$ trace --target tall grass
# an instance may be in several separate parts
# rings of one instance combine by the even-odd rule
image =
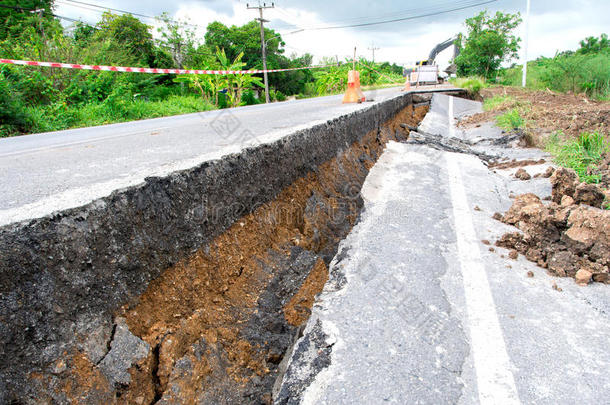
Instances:
[[[526,126],[526,120],[522,116],[519,108],[516,107],[512,109],[501,115],[496,118],[496,122],[497,126],[505,130],[505,131],[524,130]]]
[[[541,58],[535,61],[528,62],[528,68],[527,87],[534,89],[548,89],[561,92],[585,93],[589,97],[600,100],[610,100],[610,52],[603,52],[598,54],[567,54],[559,55],[553,58]],[[522,67],[518,66],[513,68],[502,71],[499,76],[499,83],[512,86],[520,86]]]
[[[201,97],[193,95],[183,96],[171,95],[165,99],[157,101],[150,101],[139,99],[133,100],[125,98],[110,98],[103,102],[87,104],[80,106],[68,106],[64,103],[58,103],[50,105],[28,107],[26,112],[30,123],[29,128],[31,133],[47,132],[67,129],[100,125],[145,119],[176,115],[211,110],[215,108],[212,104],[204,101]]]
[[[477,98],[480,96],[480,91],[488,86],[484,78],[480,77],[472,76],[471,77],[467,77],[453,78],[448,81],[455,86],[462,88],[468,91],[468,92],[472,97]]]
[[[610,146],[608,141],[601,132],[583,133],[576,139],[567,139],[563,133],[557,132],[550,137],[546,148],[548,152],[554,155],[556,164],[575,170],[579,176],[580,180],[589,183],[599,183],[601,179],[601,175],[594,173],[595,166],[600,163],[604,155],[610,152]]]

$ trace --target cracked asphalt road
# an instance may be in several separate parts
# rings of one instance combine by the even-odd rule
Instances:
[[[404,94],[398,87],[365,92],[369,101],[359,104],[341,104],[341,96],[332,96],[212,111],[162,118],[0,139],[0,185],[3,191],[0,195],[0,226],[22,220],[41,217],[56,211],[80,206],[107,195],[116,190],[142,183],[146,177],[166,175],[175,171],[194,167],[203,162],[238,152],[247,147],[277,140],[301,129],[310,127]],[[417,92],[448,90],[440,87],[423,90]]]
[[[571,279],[555,278],[522,257],[511,261],[503,249],[492,251],[481,240],[494,241],[511,228],[492,219],[492,213],[510,208],[509,193],[535,192],[541,196],[551,195],[548,179],[516,180],[510,175],[517,169],[492,172],[473,154],[453,153],[424,146],[392,142],[368,176],[362,192],[366,204],[360,222],[341,245],[340,252],[331,264],[331,279],[318,299],[304,333],[287,364],[287,372],[275,396],[277,404],[367,404],[371,403],[422,404],[606,404],[610,395],[610,354],[606,348],[610,339],[610,289],[599,283],[582,288]],[[435,95],[431,109],[435,125],[421,124],[427,133],[470,140],[486,134],[481,128],[465,131],[454,128],[455,117],[481,107],[468,101]],[[545,157],[541,150],[505,148],[481,142],[478,149],[512,158]],[[501,134],[492,128],[487,134],[493,139]],[[554,281],[563,289],[562,293],[551,288]],[[544,171],[544,166],[527,170]]]

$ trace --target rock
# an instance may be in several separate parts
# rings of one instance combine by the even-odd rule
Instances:
[[[556,170],[552,167],[548,167],[546,171],[542,174],[542,177],[546,178],[550,178],[553,174],[555,171]]]
[[[597,208],[601,208],[602,203],[604,202],[605,196],[603,192],[596,186],[592,184],[582,183],[576,187],[574,195],[574,199],[577,204],[586,204]]]
[[[496,246],[501,247],[508,249],[514,249],[518,251],[525,252],[529,249],[530,242],[523,233],[516,232],[504,234],[495,244]]]
[[[498,221],[503,221],[503,215],[501,213],[497,212],[495,212],[492,217],[494,219]]]
[[[568,218],[568,223],[569,229],[565,232],[565,236],[572,242],[584,245],[584,248],[590,248],[595,244],[606,245],[610,244],[610,211],[597,209],[584,206],[580,206],[571,212]]]
[[[577,285],[583,286],[588,285],[592,278],[592,273],[587,270],[581,269],[576,273],[575,277],[575,281]]]
[[[538,196],[531,193],[517,196],[511,207],[504,216],[503,222],[507,224],[516,226],[527,234],[534,235],[544,235],[544,237],[549,239],[558,238],[557,232],[552,223],[549,210],[542,202]]]
[[[562,168],[558,168],[550,178],[552,186],[552,198],[554,202],[560,204],[563,196],[566,195],[573,197],[579,182],[578,177],[575,171],[571,169]]]
[[[511,250],[509,253],[508,257],[513,260],[517,260],[519,256],[519,254],[517,250]]]
[[[532,278],[534,277],[534,273],[532,271],[528,271],[527,273],[527,277]]]
[[[554,282],[553,281],[552,288],[555,290],[559,292],[562,292],[563,291],[562,288],[558,287],[556,283]]]
[[[490,241],[488,240],[482,240],[481,242],[485,245],[490,245]]]
[[[62,373],[67,370],[67,365],[64,359],[60,359],[55,363],[51,369],[51,373],[57,375],[61,374]]]
[[[515,174],[515,177],[521,180],[530,180],[531,178],[531,176],[525,169],[521,168],[520,169],[519,168]]]
[[[561,200],[560,205],[564,207],[570,206],[575,204],[575,202],[573,198],[567,195],[564,195]]]
[[[99,368],[113,386],[117,388],[122,385],[128,385],[131,381],[129,369],[139,361],[147,357],[151,347],[145,342],[131,333],[124,318],[117,318],[116,323],[116,327],[110,350],[100,363]]]
[[[548,268],[551,273],[557,276],[561,277],[572,276],[576,274],[576,269],[575,264],[577,260],[577,256],[572,253],[568,251],[560,251],[552,254],[548,261]]]

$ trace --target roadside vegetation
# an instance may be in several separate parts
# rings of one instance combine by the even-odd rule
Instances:
[[[527,87],[531,89],[543,90],[548,89],[553,91],[578,93],[583,94],[592,99],[603,100],[610,100],[610,42],[606,33],[598,37],[589,37],[582,41],[578,50],[561,52],[551,58],[542,57],[528,63]],[[502,85],[521,86],[522,66],[516,66],[512,68],[501,70],[496,81]]]
[[[475,76],[470,76],[468,77],[459,77],[449,79],[450,83],[457,87],[465,89],[473,99],[479,99],[481,90],[485,88],[489,87],[484,78]]]
[[[253,104],[264,102],[262,75],[156,75],[133,73],[100,72],[0,65],[0,137],[149,118]],[[209,24],[204,38],[197,38],[189,21],[175,21],[165,14],[158,17],[155,29],[130,14],[119,15],[106,12],[94,26],[78,22],[65,26],[53,14],[53,0],[5,0],[0,10],[0,58],[86,64],[164,68],[228,70],[262,69],[260,30],[258,22],[252,21],[242,26],[226,26],[218,21]],[[344,92],[350,65],[332,58],[321,62],[336,65],[328,69],[294,71],[269,74],[271,101],[284,101],[290,96],[301,98]],[[265,29],[268,69],[279,69],[311,66],[313,57],[309,54],[286,56],[283,39],[275,30]],[[360,58],[358,65],[363,86],[380,87],[402,82],[402,67],[388,63],[374,63]],[[34,9],[45,9],[44,13],[32,14]]]
[[[602,175],[598,172],[598,166],[610,151],[610,144],[604,135],[598,132],[583,132],[576,139],[566,136],[561,132],[556,132],[550,137],[545,149],[554,156],[557,164],[575,170],[579,176],[580,180],[589,183],[600,183],[602,179]]]
[[[482,99],[484,112],[465,119],[460,125],[476,124],[484,121],[495,120],[497,126],[505,131],[523,133],[526,145],[542,147],[552,154],[557,165],[575,170],[581,181],[598,184],[607,190],[608,169],[610,150],[608,138],[608,126],[610,122],[610,103],[604,102],[610,99],[610,42],[606,34],[581,40],[579,50],[561,52],[550,58],[542,57],[528,63],[527,89],[521,88],[522,67],[501,68],[516,57],[519,49],[519,40],[512,33],[521,21],[520,16],[500,13],[491,16],[483,12],[466,21],[467,34],[464,40],[464,46],[455,61],[459,77],[452,80],[453,84],[467,90],[473,98]]]

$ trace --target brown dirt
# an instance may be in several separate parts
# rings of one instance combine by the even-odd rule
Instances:
[[[576,173],[571,170],[561,168],[556,170],[550,180],[553,186],[552,201],[547,206],[533,193],[517,196],[512,206],[500,219],[505,223],[516,226],[524,233],[508,233],[496,242],[497,246],[516,250],[528,259],[547,269],[551,274],[562,277],[574,277],[581,286],[589,272],[593,281],[608,283],[610,266],[610,211],[600,208],[603,195],[597,187],[578,182]]]
[[[94,395],[107,403],[152,404],[163,395],[172,403],[228,403],[243,402],[270,403],[270,394],[249,393],[247,388],[277,374],[282,354],[275,353],[267,341],[255,342],[245,337],[244,331],[258,313],[262,295],[282,269],[276,257],[289,257],[296,247],[324,256],[333,249],[357,221],[361,204],[358,193],[367,173],[390,139],[406,139],[407,133],[400,127],[401,123],[416,126],[426,114],[428,107],[413,108],[409,105],[379,131],[373,131],[331,160],[283,190],[278,197],[235,222],[226,232],[188,258],[163,272],[133,304],[125,306],[117,316],[125,317],[131,332],[148,343],[152,347],[148,357],[130,369],[132,384],[114,392],[101,373],[80,353],[73,357],[63,391],[70,394],[74,403],[91,403],[97,401],[83,400]],[[308,319],[315,295],[322,289],[328,277],[326,263],[320,258],[313,265],[303,283],[287,301],[278,314],[289,326],[301,325]],[[325,209],[310,210],[309,204],[315,196]],[[343,228],[339,229],[335,219],[338,213],[344,213]]]
[[[525,109],[524,117],[527,121],[528,129],[528,134],[532,136],[532,146],[543,146],[547,137],[551,134],[560,130],[570,136],[575,137],[584,132],[600,131],[607,134],[610,124],[610,102],[605,102],[590,100],[580,95],[556,93],[549,90],[543,91],[537,91],[513,87],[495,86],[484,90],[481,93],[484,98],[489,98],[499,95],[507,95],[513,97],[519,104],[529,106]],[[492,121],[498,115],[516,106],[516,103],[507,103],[494,110],[474,115],[461,121],[459,125],[467,127],[474,126],[483,122]]]
[[[507,169],[511,168],[524,167],[533,165],[537,165],[546,163],[546,159],[533,160],[530,159],[526,160],[514,160],[506,162],[492,162],[487,166],[491,169]]]
[[[295,294],[284,308],[284,315],[288,323],[294,326],[299,326],[306,322],[309,317],[311,308],[312,308],[315,295],[321,292],[328,278],[328,270],[323,260],[319,258],[315,266],[301,287],[299,291]]]

